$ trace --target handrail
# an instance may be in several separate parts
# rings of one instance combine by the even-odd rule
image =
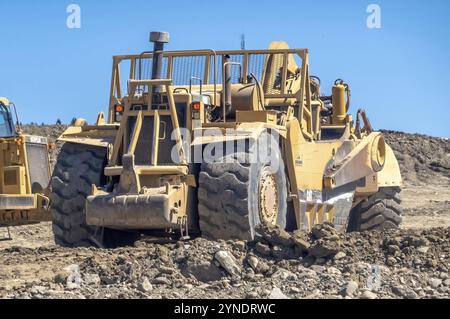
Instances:
[[[302,48],[296,49],[272,49],[250,50],[220,50],[216,51],[212,49],[187,50],[161,51],[154,52],[152,51],[145,51],[140,54],[117,55],[112,58],[122,60],[137,58],[141,57],[144,58],[149,58],[153,57],[154,53],[161,53],[165,57],[171,56],[176,57],[203,56],[213,52],[217,55],[225,55],[256,54],[298,54],[301,56],[308,52],[308,49]]]
[[[198,50],[166,51],[159,51],[155,52],[149,51],[145,51],[139,54],[125,55],[118,55],[113,57],[114,62],[113,67],[113,75],[110,99],[110,113],[114,111],[114,102],[122,96],[115,94],[120,86],[120,78],[119,67],[121,61],[130,60],[131,64],[139,68],[139,72],[134,72],[130,73],[131,78],[137,77],[142,78],[142,60],[152,58],[155,54],[162,54],[163,58],[168,58],[166,78],[173,78],[173,62],[174,58],[183,57],[196,57],[203,56],[206,58],[204,70],[204,86],[214,84],[214,105],[217,106],[218,74],[218,56],[232,55],[230,56],[242,55],[243,59],[243,66],[240,65],[246,75],[249,71],[251,55],[260,55],[283,54],[285,61],[290,54],[296,55],[302,59],[302,67],[308,64],[308,49],[273,49],[251,50],[225,50],[217,51],[210,49],[202,49]],[[282,90],[276,94],[264,94],[264,97],[269,99],[278,98],[299,98],[294,94],[288,94]],[[214,78],[211,82],[211,68],[213,67]],[[300,104],[304,103],[302,99],[299,99]],[[285,67],[283,72],[287,72]]]
[[[147,58],[153,58],[154,54],[162,54],[162,57],[172,57],[170,58],[178,57],[201,56],[207,56],[209,57],[214,56],[214,105],[216,105],[217,81],[217,54],[215,50],[211,49],[200,49],[202,50],[182,51],[145,51],[138,55],[124,55],[114,56],[113,58],[118,64],[123,60],[128,60],[139,59],[139,80],[142,80],[142,59]],[[180,54],[184,52],[186,53],[189,52],[193,52],[197,55],[187,54]],[[210,64],[210,61],[206,62]]]

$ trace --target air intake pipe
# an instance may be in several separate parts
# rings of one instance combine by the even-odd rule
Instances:
[[[226,120],[226,116],[230,114],[232,109],[232,93],[231,89],[232,87],[231,64],[231,57],[228,55],[224,55],[223,58],[223,98],[223,117],[224,123]]]

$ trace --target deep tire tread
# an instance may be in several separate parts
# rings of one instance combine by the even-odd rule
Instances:
[[[349,226],[349,231],[380,231],[395,228],[399,228],[402,221],[403,208],[401,207],[400,188],[396,187],[390,188],[381,188],[379,192],[370,197],[365,201],[356,206],[352,211],[351,214]]]
[[[53,218],[53,231],[56,244],[66,247],[80,247],[97,246],[94,237],[98,229],[86,225],[85,218],[85,200],[89,193],[92,184],[100,185],[103,177],[103,168],[106,162],[106,151],[104,148],[73,144],[74,143],[65,143],[63,146],[58,158],[51,181],[51,211]]]
[[[199,178],[199,190],[198,192],[200,228],[203,236],[207,238],[238,239],[250,240],[251,234],[251,229],[249,224],[248,201],[248,183],[250,167],[246,162],[247,154],[237,153],[227,157],[227,163],[203,163]],[[233,162],[229,161],[233,158]]]

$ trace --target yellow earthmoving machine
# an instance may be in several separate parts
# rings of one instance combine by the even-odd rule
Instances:
[[[0,158],[0,227],[5,227],[21,225],[51,220],[51,215],[49,209],[49,198],[47,193],[51,175],[50,170],[47,138],[43,137],[27,135],[23,134],[17,119],[17,114],[14,104],[9,102],[7,98],[0,98],[0,145],[1,149]],[[18,124],[14,124],[13,110]]]
[[[198,235],[214,239],[237,239],[250,240],[258,236],[256,226],[262,223],[277,225],[288,230],[299,229],[308,231],[317,223],[331,222],[341,231],[375,230],[398,227],[402,219],[399,194],[402,181],[397,160],[381,133],[373,131],[365,112],[360,109],[355,120],[348,113],[350,105],[350,88],[343,80],[337,80],[333,87],[331,96],[322,96],[319,78],[311,76],[307,49],[290,49],[285,42],[273,42],[268,50],[246,50],[224,51],[204,50],[164,51],[164,44],[170,40],[167,33],[153,32],[150,37],[155,46],[153,51],[114,57],[113,62],[108,118],[100,112],[96,125],[73,125],[58,140],[65,142],[58,159],[52,180],[52,199],[53,228],[57,244],[69,246],[108,246],[139,234],[172,234],[181,238]]]

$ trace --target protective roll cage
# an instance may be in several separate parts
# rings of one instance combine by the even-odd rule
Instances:
[[[171,80],[174,87],[181,86],[191,90],[194,81],[204,87],[208,86],[213,92],[214,99],[221,89],[223,81],[223,69],[226,63],[225,56],[229,56],[233,65],[239,64],[239,68],[233,68],[232,81],[246,84],[256,78],[263,84],[264,98],[268,100],[272,99],[277,100],[292,101],[292,106],[299,107],[298,118],[305,136],[311,139],[318,138],[319,118],[314,116],[318,105],[312,102],[312,96],[309,81],[309,58],[307,49],[279,49],[257,50],[239,50],[217,51],[208,49],[204,50],[168,51],[159,52],[163,57],[163,78]],[[144,52],[137,55],[123,55],[114,57],[110,93],[108,123],[113,124],[115,120],[115,108],[125,95],[130,93],[123,89],[129,80],[151,80],[153,52]],[[292,72],[292,65],[296,58],[300,59],[297,76],[301,78],[299,89],[294,91],[288,86],[288,80]],[[277,66],[276,70],[266,65],[271,58],[272,64]],[[126,64],[126,69],[120,67]],[[124,72],[129,76],[123,76]],[[277,85],[276,89],[272,88]]]

